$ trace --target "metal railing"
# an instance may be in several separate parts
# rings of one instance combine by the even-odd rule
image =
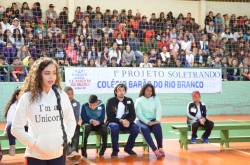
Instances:
[[[242,75],[243,72],[250,72],[250,67],[244,67],[246,68],[240,67],[223,67],[219,69],[222,69],[222,79],[225,80],[242,81],[246,80]],[[11,65],[2,65],[4,66],[0,66],[0,82],[15,82],[11,73],[13,66]],[[63,82],[65,80],[65,76],[64,67],[66,66],[60,66],[60,74]],[[25,66],[21,66],[24,71],[25,77],[28,73],[29,69],[30,68]],[[195,69],[203,69],[207,68],[208,70],[208,67],[193,67],[194,70]],[[213,69],[213,68],[210,67],[209,69]],[[19,67],[20,66],[15,66],[15,67]],[[218,69],[219,68],[214,68],[214,69]],[[162,68],[166,68],[166,67],[162,67]],[[168,68],[172,68],[170,67],[168,67]],[[188,68],[191,69],[193,69],[192,68]]]

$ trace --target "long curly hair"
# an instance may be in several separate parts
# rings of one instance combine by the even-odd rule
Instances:
[[[25,92],[30,92],[31,94],[31,95],[30,101],[32,102],[37,101],[40,97],[43,89],[42,88],[43,84],[42,72],[48,65],[53,64],[56,66],[56,75],[57,73],[55,84],[56,85],[61,89],[60,83],[61,79],[60,76],[59,66],[54,59],[46,57],[42,57],[35,61],[30,70],[29,73],[25,79],[24,83],[22,87],[22,91]]]
[[[22,89],[17,88],[13,93],[10,99],[6,105],[5,110],[5,115],[4,115],[6,119],[7,117],[7,115],[10,108],[12,104],[16,102],[17,100],[17,98],[21,90]]]
[[[152,96],[155,97],[156,96],[155,89],[153,85],[149,83],[145,84],[141,89],[139,95],[139,97],[144,96],[145,96],[145,92],[148,87],[150,87],[152,90]]]

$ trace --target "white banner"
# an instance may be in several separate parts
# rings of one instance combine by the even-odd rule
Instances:
[[[112,93],[115,86],[119,83],[124,83],[127,85],[129,93],[138,93],[143,85],[146,83],[150,83],[154,85],[156,89],[157,93],[191,93],[196,90],[200,91],[202,93],[217,93],[222,91],[222,86],[221,69],[216,69],[174,68],[126,68],[128,67],[120,68],[99,68],[77,67],[65,67],[65,81],[67,86],[71,86],[74,90],[76,94],[89,94],[108,93]]]

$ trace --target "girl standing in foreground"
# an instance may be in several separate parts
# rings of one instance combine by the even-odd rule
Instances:
[[[16,111],[16,107],[19,99],[22,94],[21,90],[20,89],[16,89],[12,95],[11,99],[9,101],[6,106],[5,119],[6,117],[7,123],[5,129],[8,137],[9,143],[9,154],[10,156],[14,156],[15,154],[15,148],[16,140],[14,136],[11,133],[12,122]]]
[[[40,58],[33,64],[29,73],[25,80],[22,90],[24,92],[18,103],[15,116],[12,125],[11,133],[21,142],[26,145],[25,158],[25,165],[65,165],[65,157],[63,154],[63,130],[57,104],[57,97],[52,89],[52,85],[56,84],[59,88],[58,91],[61,98],[61,103],[63,118],[63,123],[68,140],[72,139],[76,125],[76,123],[71,104],[67,95],[60,87],[60,83],[59,68],[56,62],[50,58]],[[29,129],[26,133],[23,128],[26,124],[27,121]]]

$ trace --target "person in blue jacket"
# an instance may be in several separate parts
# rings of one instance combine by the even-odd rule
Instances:
[[[105,116],[105,107],[101,100],[98,100],[98,97],[95,95],[91,95],[89,98],[89,102],[82,105],[81,117],[85,126],[84,136],[83,143],[82,152],[82,156],[87,157],[87,153],[86,151],[87,147],[87,143],[88,137],[91,131],[95,131],[99,134],[100,134],[102,141],[101,149],[100,150],[99,155],[101,158],[104,154],[107,146],[107,128],[104,122]]]

